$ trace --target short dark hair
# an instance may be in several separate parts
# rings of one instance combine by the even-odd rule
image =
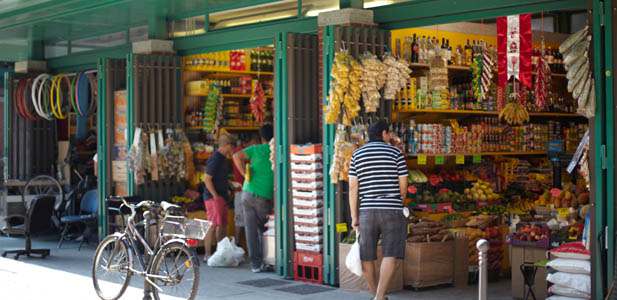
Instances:
[[[267,141],[270,141],[273,137],[273,126],[270,124],[265,124],[260,128],[260,132],[261,138]]]
[[[383,136],[382,135],[383,131],[388,131],[388,124],[383,120],[378,120],[370,125],[368,130],[369,138],[370,141],[383,140]]]

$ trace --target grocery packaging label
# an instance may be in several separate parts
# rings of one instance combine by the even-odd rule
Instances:
[[[347,223],[337,223],[336,226],[336,232],[339,233],[344,233],[348,231]]]

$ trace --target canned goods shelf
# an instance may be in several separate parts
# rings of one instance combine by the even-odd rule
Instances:
[[[463,115],[478,115],[497,116],[499,112],[493,111],[469,110],[459,110],[437,109],[417,109],[415,110],[405,111],[401,111],[398,113],[402,115],[423,114],[440,114]],[[552,117],[575,118],[584,118],[578,114],[572,113],[547,112],[529,112],[530,117]]]
[[[546,155],[548,151],[516,151],[514,152],[491,152],[469,153],[457,153],[435,154],[422,154],[424,153],[416,154],[412,154],[408,155],[410,159],[414,159],[420,155],[424,155],[428,157],[442,156],[446,157],[457,156],[473,156],[477,155],[486,156],[527,156],[542,155]]]

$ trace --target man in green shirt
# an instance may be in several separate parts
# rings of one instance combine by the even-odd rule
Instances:
[[[233,159],[235,165],[241,174],[245,179],[243,189],[243,201],[245,224],[245,231],[252,272],[256,273],[266,271],[271,271],[273,267],[263,264],[263,252],[262,237],[268,217],[272,210],[273,206],[273,175],[272,164],[270,160],[270,148],[268,142],[273,138],[273,127],[269,123],[260,128],[261,144],[254,145],[247,148],[234,154]]]

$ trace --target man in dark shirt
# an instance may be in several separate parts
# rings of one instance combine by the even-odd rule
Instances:
[[[352,156],[349,171],[349,199],[353,228],[359,232],[360,255],[364,276],[371,293],[375,295],[374,299],[381,300],[386,299],[385,294],[394,272],[404,257],[407,233],[407,221],[403,214],[403,199],[406,195],[408,170],[405,158],[399,149],[389,144],[390,136],[387,123],[383,121],[379,121],[369,126],[369,142],[355,151]],[[375,264],[377,257],[377,244],[381,237],[383,257],[379,273],[376,270]]]
[[[207,161],[205,178],[204,181],[206,188],[204,192],[204,202],[208,218],[212,223],[212,227],[217,242],[224,238],[227,224],[227,218],[228,210],[227,201],[229,201],[229,175],[231,171],[231,166],[228,159],[233,153],[235,139],[230,135],[223,134],[219,137],[218,144],[218,148]],[[205,253],[204,259],[207,259],[210,254],[211,248],[211,239],[207,236],[204,241]]]

